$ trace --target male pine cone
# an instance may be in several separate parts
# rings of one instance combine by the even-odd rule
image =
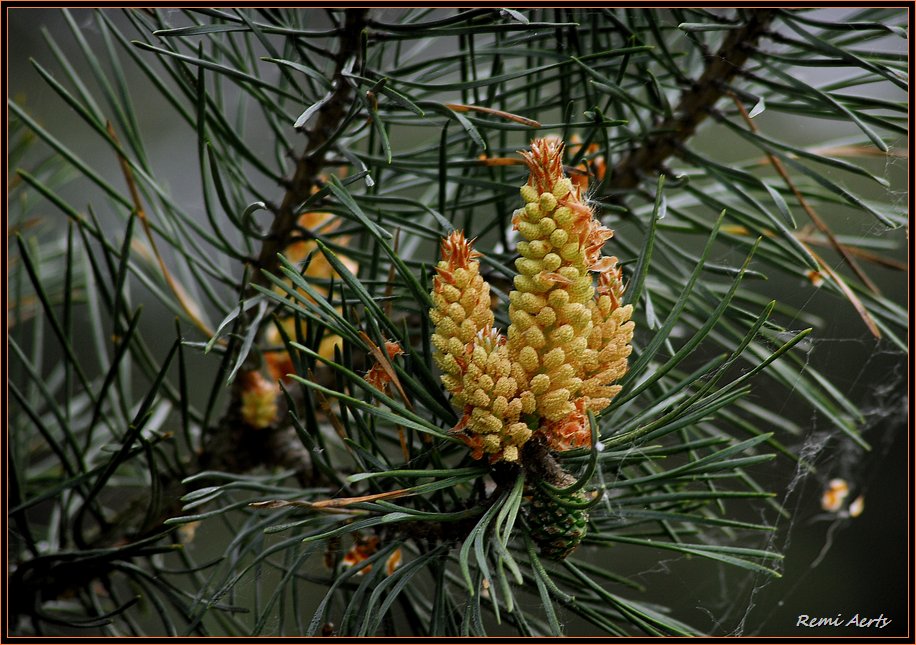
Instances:
[[[452,403],[464,414],[453,431],[463,438],[476,460],[488,455],[490,461],[519,461],[521,447],[536,433],[553,449],[560,451],[589,445],[591,435],[587,413],[604,410],[621,388],[614,383],[625,374],[633,331],[632,305],[621,306],[622,274],[614,257],[602,256],[602,246],[614,233],[600,224],[582,198],[579,189],[562,173],[563,142],[547,138],[533,141],[530,151],[521,152],[531,175],[520,191],[526,205],[513,213],[513,224],[523,238],[516,246],[519,255],[509,309],[510,326],[505,337],[494,328],[488,285],[479,273],[479,256],[462,232],[454,232],[442,241],[442,257],[434,275],[430,316],[435,328],[431,339],[446,388],[453,394]]]

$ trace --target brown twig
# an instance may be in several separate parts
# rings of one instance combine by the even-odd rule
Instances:
[[[889,158],[907,158],[908,152],[904,149],[891,149],[886,152],[880,150],[873,146],[859,145],[830,145],[824,146],[805,147],[804,150],[809,153],[824,156],[837,158],[848,157],[879,157],[883,159]],[[755,161],[754,164],[763,165],[770,163],[767,157]],[[797,159],[798,155],[788,151],[786,154],[787,158]]]
[[[748,10],[748,21],[741,28],[731,31],[715,54],[709,56],[706,68],[700,78],[684,91],[676,108],[639,147],[634,149],[615,166],[607,185],[610,190],[624,190],[636,187],[643,176],[662,167],[667,159],[675,154],[682,143],[691,137],[700,123],[708,116],[708,112],[723,95],[728,81],[737,74],[747,59],[752,46],[766,31],[774,16],[773,10]]]
[[[497,109],[474,105],[469,105],[457,103],[449,103],[444,106],[455,112],[461,112],[474,111],[495,116],[519,123],[533,128],[540,128],[541,124],[537,121],[532,119]]]
[[[908,271],[908,263],[885,257],[856,246],[845,244],[844,247],[849,254],[862,260],[896,271]],[[769,238],[773,238],[779,235],[776,231],[766,228],[752,233],[745,225],[722,225],[721,231],[734,235],[743,236],[752,236],[762,235]],[[817,237],[799,230],[795,235],[797,240],[807,245],[822,247],[833,248],[828,240]]]
[[[416,491],[408,489],[398,489],[396,490],[359,496],[340,498],[330,498],[316,501],[298,500],[272,500],[250,503],[249,506],[261,509],[271,509],[284,508],[292,506],[311,510],[326,509],[337,509],[346,508],[354,504],[382,500],[396,499],[417,494]]]
[[[855,246],[847,245],[843,245],[846,250],[850,255],[871,263],[890,269],[898,271],[908,271],[908,263],[888,258]],[[800,241],[809,245],[824,247],[832,247],[832,244],[826,240],[799,234],[795,237]]]
[[[345,24],[340,34],[340,48],[335,56],[336,64],[333,76],[331,97],[317,112],[313,126],[305,132],[307,143],[302,154],[297,160],[293,176],[287,183],[287,188],[281,203],[274,211],[275,216],[255,263],[252,284],[268,285],[268,281],[261,271],[277,273],[279,265],[277,255],[285,249],[293,232],[297,230],[298,206],[309,197],[325,163],[325,146],[340,126],[345,116],[353,89],[342,76],[350,58],[358,54],[360,42],[360,35],[366,24],[366,8],[346,9]]]

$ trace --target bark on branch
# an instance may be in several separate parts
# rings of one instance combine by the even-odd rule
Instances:
[[[366,24],[366,9],[347,9],[336,58],[331,96],[314,117],[314,125],[305,131],[307,142],[294,170],[281,203],[275,210],[275,217],[255,263],[252,281],[259,284],[268,282],[258,268],[278,273],[277,253],[284,249],[296,227],[299,213],[296,207],[310,195],[325,162],[326,144],[343,122],[351,99],[352,88],[341,75],[351,57],[358,55],[361,33]],[[300,485],[314,485],[318,478],[308,453],[291,426],[285,425],[255,430],[245,424],[239,413],[240,385],[235,383],[227,412],[215,426],[207,429],[203,449],[187,467],[192,471],[216,470],[230,472],[244,472],[261,465],[277,466],[293,470]],[[130,501],[115,519],[97,527],[95,533],[87,537],[90,548],[103,549],[150,539],[163,531],[163,520],[181,513],[180,497],[190,491],[171,473],[161,472],[160,476],[161,500],[159,508],[148,510],[149,500],[146,495]],[[39,590],[51,599],[64,589],[78,588],[105,573],[105,567],[79,569],[81,575],[75,575],[72,567],[63,575],[49,564],[46,570],[25,564],[14,581],[19,583],[20,601],[16,607],[26,613],[33,609]]]
[[[275,208],[274,218],[268,235],[264,241],[254,266],[253,283],[264,285],[268,283],[261,270],[276,274],[278,270],[277,254],[285,249],[292,234],[296,229],[299,213],[296,207],[309,197],[325,162],[327,150],[325,146],[344,120],[352,92],[352,86],[343,78],[342,74],[350,58],[358,55],[362,30],[366,27],[366,9],[346,9],[345,23],[340,36],[340,44],[335,59],[335,70],[332,79],[331,96],[317,112],[313,126],[305,131],[307,142],[303,153],[297,160],[293,175],[287,184],[287,189],[279,206]]]
[[[717,51],[708,57],[706,67],[700,78],[684,91],[678,104],[671,116],[663,121],[640,147],[633,150],[614,167],[608,186],[613,191],[631,189],[637,186],[644,176],[660,169],[668,158],[676,154],[680,145],[694,135],[698,126],[708,115],[708,110],[725,95],[728,82],[739,72],[746,61],[754,44],[765,33],[775,14],[772,10],[749,10],[747,22],[741,28],[731,31]]]

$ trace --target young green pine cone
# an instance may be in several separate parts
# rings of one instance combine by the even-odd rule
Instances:
[[[461,232],[454,232],[442,242],[442,259],[438,264],[432,292],[434,306],[429,313],[436,330],[431,337],[435,350],[434,359],[442,371],[442,380],[453,396],[452,402],[464,414],[454,430],[472,449],[472,456],[477,460],[488,454],[491,461],[517,461],[520,448],[530,437],[531,431],[525,423],[519,421],[522,405],[503,336],[495,330],[490,305],[489,286],[479,274],[479,256]]]
[[[541,554],[550,559],[563,560],[575,550],[587,533],[588,514],[586,509],[563,505],[561,501],[550,496],[540,486],[534,485],[529,488],[530,502],[525,508],[525,515],[532,539],[538,544]],[[576,505],[586,501],[585,495],[580,491],[571,494],[553,493],[558,499]],[[564,472],[560,477],[550,483],[558,487],[570,486],[576,479]]]

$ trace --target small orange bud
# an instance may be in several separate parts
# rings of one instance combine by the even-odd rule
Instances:
[[[401,548],[396,548],[386,560],[386,575],[391,576],[400,565],[402,560],[402,552]]]
[[[255,429],[262,429],[268,427],[277,420],[278,412],[278,406],[277,401],[279,393],[279,388],[275,382],[268,381],[259,371],[247,371],[240,374],[242,390],[241,397],[241,416],[245,423]]]
[[[392,379],[388,371],[376,360],[365,376],[366,381],[381,391],[385,391]],[[404,353],[399,343],[392,341],[385,341],[385,348],[389,361]]]
[[[358,532],[354,536],[354,544],[348,552],[344,556],[341,565],[348,568],[360,564],[374,554],[378,549],[380,540],[378,536],[372,535],[366,538],[362,537]],[[360,570],[356,575],[363,575],[371,571],[373,565],[367,565]]]
[[[848,511],[850,517],[855,518],[861,515],[864,511],[864,497],[860,494],[849,506]]]
[[[819,287],[823,284],[824,280],[822,273],[818,271],[813,270],[806,271],[806,276],[814,287]]]

